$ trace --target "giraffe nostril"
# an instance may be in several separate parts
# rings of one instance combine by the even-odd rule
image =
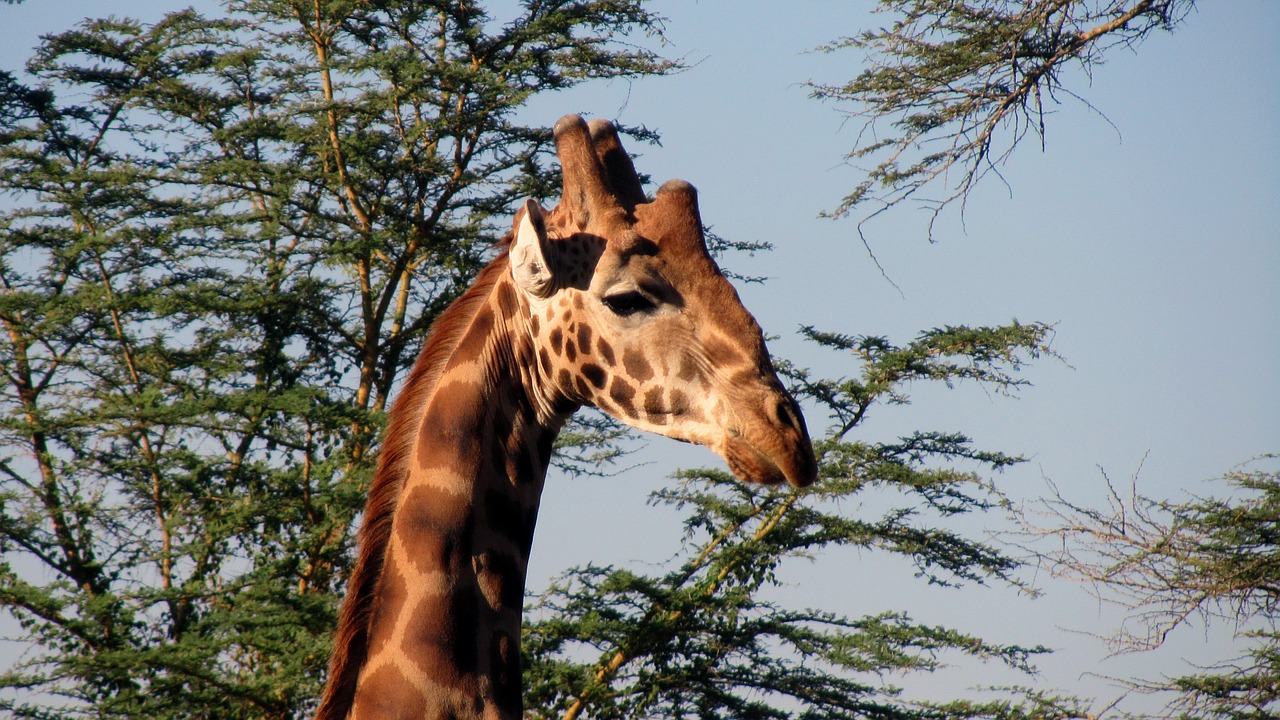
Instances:
[[[775,405],[774,411],[776,421],[782,425],[794,429],[798,429],[796,420],[790,403],[784,400],[778,400]]]

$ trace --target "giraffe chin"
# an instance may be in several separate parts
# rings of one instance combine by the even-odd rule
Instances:
[[[795,487],[806,487],[815,481],[816,469],[812,460],[800,467],[782,460],[776,460],[739,436],[727,440],[722,454],[734,475],[744,482],[766,485],[778,485],[786,482]]]

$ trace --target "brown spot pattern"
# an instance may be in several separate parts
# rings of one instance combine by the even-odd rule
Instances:
[[[672,388],[668,396],[668,407],[671,412],[676,413],[682,413],[688,410],[688,400],[685,394],[679,390]]]
[[[626,415],[635,416],[635,409],[632,401],[635,395],[635,389],[630,383],[626,382],[623,378],[615,376],[611,382],[609,391],[611,398]]]
[[[479,626],[479,605],[481,601],[475,585],[469,583],[456,586],[453,592],[446,596],[426,596],[417,611],[417,622],[412,625],[404,650],[414,660],[421,674],[437,684],[473,692],[474,675],[478,668],[479,657],[476,631]]]
[[[643,382],[651,379],[654,375],[652,367],[648,360],[635,348],[629,348],[623,352],[623,365],[628,376],[636,381]]]
[[[606,364],[611,367],[616,365],[615,355],[612,347],[602,336],[598,341],[597,345],[599,358]]]
[[[428,709],[423,695],[410,681],[401,668],[392,665],[384,664],[362,677],[357,690],[358,704],[364,718],[385,718],[389,720],[415,720],[424,716]]]
[[[503,586],[507,578],[501,572],[495,572],[492,561],[493,557],[492,553],[486,551],[472,557],[472,564],[479,590],[490,610],[498,610],[501,606],[501,597],[503,590]]]
[[[490,640],[489,664],[493,672],[495,701],[502,707],[511,708],[519,708],[522,700],[521,693],[521,667],[519,650],[516,641],[505,632],[497,632]]]
[[[464,558],[470,554],[470,545],[474,522],[468,507],[469,499],[421,483],[414,486],[405,498],[397,516],[396,531],[405,547],[414,548],[409,560],[419,572],[443,572],[455,575],[463,566]]]
[[[500,283],[495,290],[497,304],[503,317],[514,317],[518,311],[518,304],[513,287],[507,283]]]
[[[587,363],[582,366],[581,371],[582,375],[597,389],[603,389],[605,383],[606,373],[600,366],[593,363]]]
[[[472,382],[463,381],[443,382],[433,395],[423,414],[418,437],[418,459],[422,469],[456,468],[459,460],[477,455],[480,436],[483,408],[479,390]]]
[[[461,338],[455,349],[453,356],[456,358],[473,359],[481,356],[493,330],[494,322],[494,313],[491,308],[487,307],[481,309],[474,317],[471,325]]]
[[[676,378],[684,382],[690,382],[699,375],[698,366],[695,360],[690,355],[683,355],[680,360],[680,364],[676,374]]]
[[[472,558],[478,584],[491,610],[496,611],[507,609],[520,610],[523,604],[523,574],[520,563],[509,554],[497,551],[487,551]]]
[[[664,391],[662,387],[653,387],[645,392],[643,403],[643,408],[646,413],[651,415],[663,413],[666,409],[663,399]]]
[[[409,591],[408,586],[402,574],[392,569],[383,573],[379,580],[378,595],[381,601],[374,607],[369,626],[370,636],[374,641],[370,648],[371,655],[375,656],[384,651],[391,635],[391,629],[407,606]]]

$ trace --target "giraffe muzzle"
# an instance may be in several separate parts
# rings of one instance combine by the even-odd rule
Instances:
[[[795,487],[805,487],[815,482],[817,475],[817,463],[802,415],[790,397],[784,396],[776,398],[766,398],[760,406],[763,411],[757,422],[738,429],[728,428],[722,454],[734,474],[743,481],[774,486],[786,482]]]

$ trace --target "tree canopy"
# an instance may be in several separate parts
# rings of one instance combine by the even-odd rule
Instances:
[[[208,717],[301,717],[317,692],[352,537],[388,397],[434,317],[467,285],[499,236],[518,197],[543,196],[555,185],[545,154],[550,130],[518,123],[514,114],[530,97],[593,79],[666,73],[677,66],[626,39],[661,32],[660,19],[635,1],[529,2],[501,21],[471,3],[240,1],[211,18],[186,9],[149,25],[126,19],[90,20],[41,41],[23,76],[7,71],[0,80],[0,160],[6,204],[0,221],[1,441],[0,602],[22,625],[32,649],[2,680],[22,693],[3,702],[14,716],[185,716],[196,706]],[[577,428],[589,459],[617,430],[596,424]]]

